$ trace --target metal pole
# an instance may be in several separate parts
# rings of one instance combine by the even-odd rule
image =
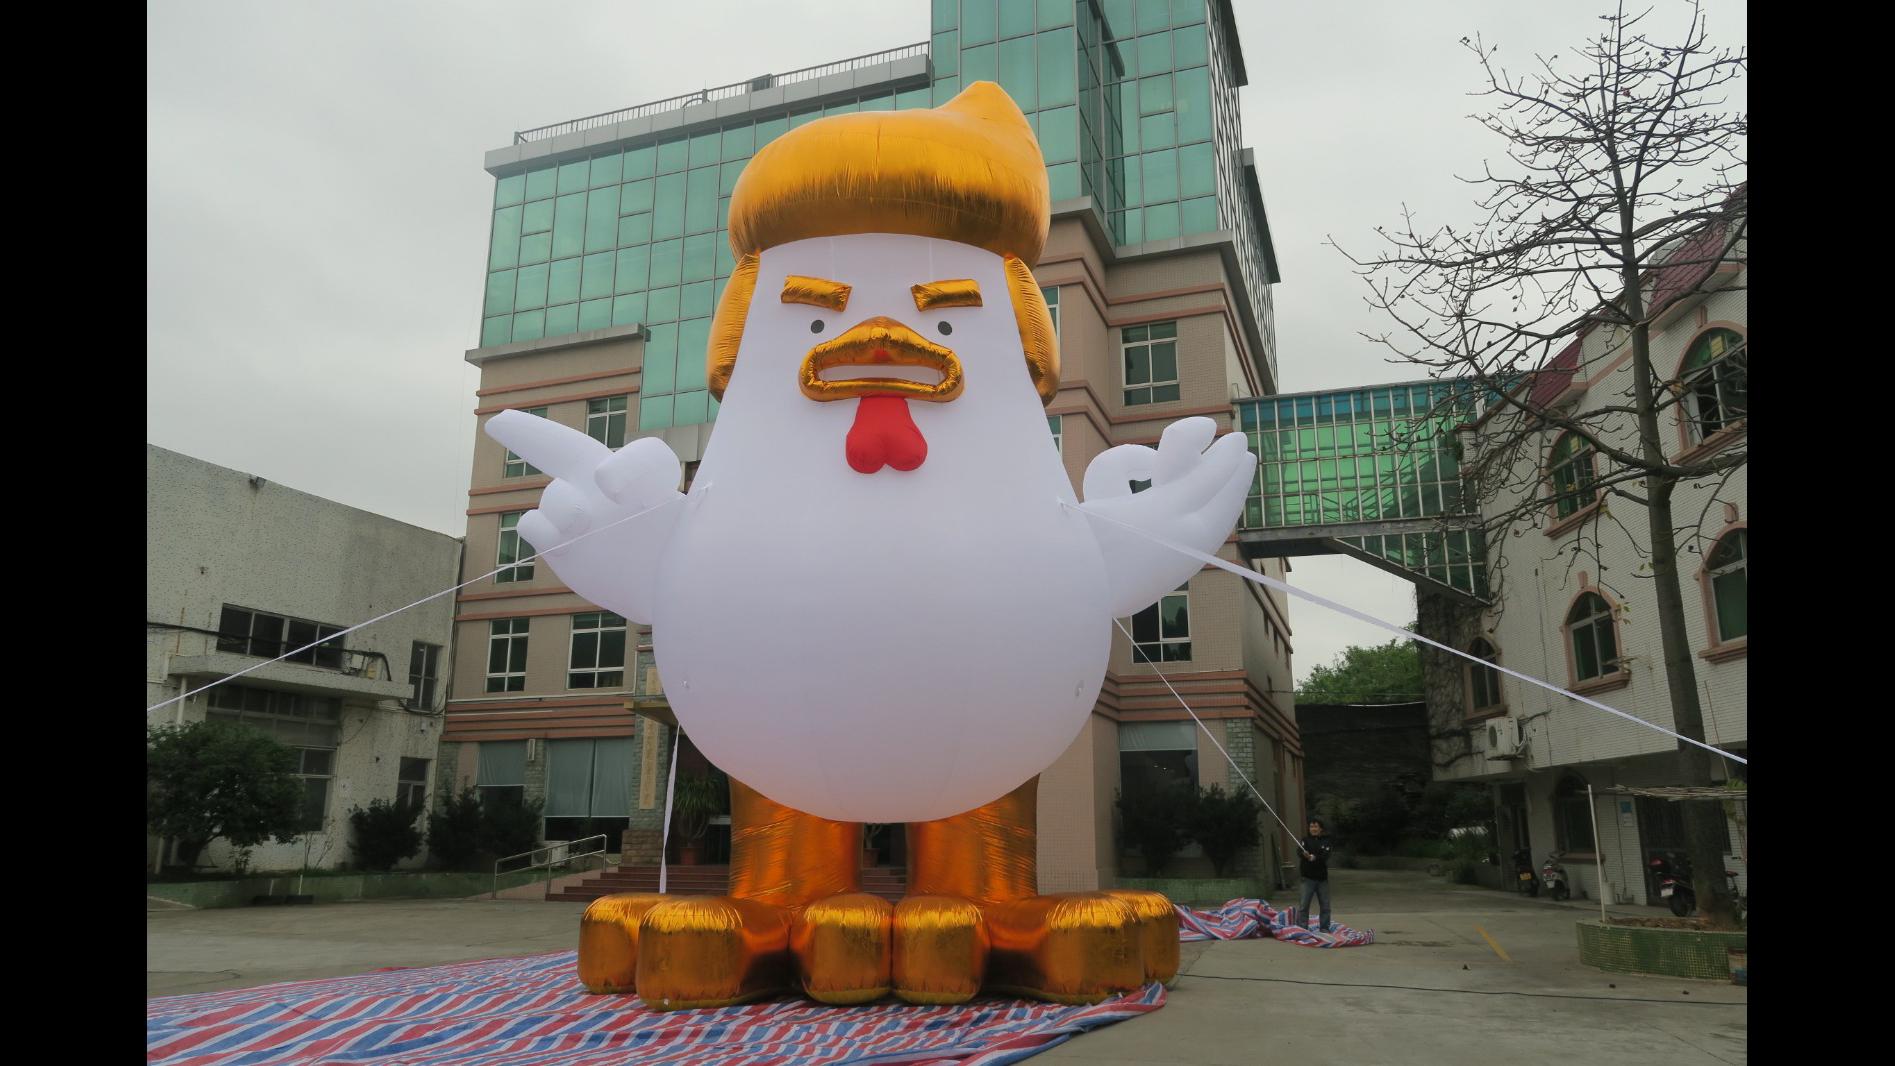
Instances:
[[[1602,842],[1597,826],[1596,807],[1592,786],[1588,782],[1587,789],[1592,826],[1595,841],[1594,850],[1600,900],[1601,921],[1606,921],[1605,879],[1603,875]]]

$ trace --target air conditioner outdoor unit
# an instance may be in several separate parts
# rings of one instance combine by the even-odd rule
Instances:
[[[1487,731],[1486,754],[1488,758],[1507,759],[1517,758],[1522,755],[1520,722],[1518,718],[1510,716],[1502,716],[1488,720],[1486,727]]]

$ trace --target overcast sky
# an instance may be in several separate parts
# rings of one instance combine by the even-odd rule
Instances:
[[[477,345],[493,179],[482,170],[483,152],[510,144],[513,131],[923,40],[929,35],[929,0],[631,0],[548,3],[177,0],[148,4],[147,441],[453,536],[464,535],[478,373],[461,355]],[[1241,97],[1245,146],[1254,148],[1282,279],[1274,293],[1283,392],[1420,378],[1357,334],[1384,329],[1362,303],[1363,285],[1326,239],[1367,250],[1374,225],[1395,221],[1404,202],[1432,221],[1471,219],[1470,189],[1456,182],[1501,146],[1470,120],[1481,72],[1458,41],[1480,32],[1512,67],[1568,50],[1596,31],[1607,0],[1522,3],[1517,0],[1372,0],[1327,4],[1235,0],[1236,17],[1250,80]],[[1413,620],[1413,586],[1348,559],[1295,559],[1295,582],[1399,624]],[[1382,643],[1385,633],[1300,602],[1291,614],[1298,679],[1351,643]],[[1742,0],[1709,0],[1712,39],[1733,47],[1747,41]],[[1683,5],[1656,0],[1655,27],[1681,26]]]

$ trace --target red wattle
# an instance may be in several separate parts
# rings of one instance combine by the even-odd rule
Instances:
[[[898,395],[884,394],[860,397],[853,424],[846,437],[846,457],[852,469],[865,474],[874,474],[886,464],[900,471],[913,471],[926,460],[927,443],[912,418],[905,398]]]

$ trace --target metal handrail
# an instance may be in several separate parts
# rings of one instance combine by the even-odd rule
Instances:
[[[775,75],[765,75],[716,87],[515,133],[513,143],[517,145],[560,135],[613,124],[666,111],[680,109],[691,104],[717,101],[761,89],[793,84],[832,74],[927,53],[929,41],[917,43]]]
[[[512,872],[521,872],[534,869],[570,864],[572,860],[597,855],[601,857],[601,869],[605,864],[607,834],[602,833],[559,844],[550,844],[528,851],[495,859],[493,877],[493,887],[489,899],[497,899],[498,881],[501,864],[517,859],[529,857],[560,848],[567,849],[567,853],[559,859],[548,859],[529,863]],[[570,849],[596,839],[600,845],[594,850],[575,853]]]

